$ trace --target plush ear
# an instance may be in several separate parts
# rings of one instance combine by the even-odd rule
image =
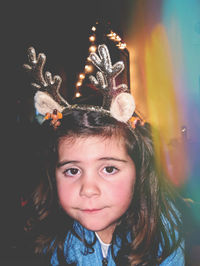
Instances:
[[[124,92],[117,95],[113,100],[111,104],[110,111],[111,115],[116,119],[119,121],[124,122],[126,123],[131,117],[133,115],[135,108],[135,102],[132,95],[129,93]]]
[[[46,114],[47,113],[53,113],[53,110],[56,109],[57,111],[62,112],[64,108],[60,105],[54,100],[46,93],[41,91],[38,91],[35,95],[34,97],[35,107],[39,114],[43,115],[44,117]]]

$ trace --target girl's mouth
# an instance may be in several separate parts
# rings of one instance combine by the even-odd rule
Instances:
[[[90,214],[94,213],[97,213],[101,211],[103,209],[82,209],[82,212],[87,213],[92,213]]]

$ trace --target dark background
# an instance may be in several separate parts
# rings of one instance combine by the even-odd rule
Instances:
[[[24,70],[22,65],[27,62],[27,49],[32,45],[36,50],[36,52],[43,52],[47,55],[47,60],[46,64],[48,69],[53,75],[58,74],[62,76],[63,80],[61,89],[67,100],[73,100],[74,90],[78,75],[83,69],[88,52],[89,42],[88,40],[90,28],[98,21],[109,24],[113,30],[123,37],[129,17],[129,13],[133,8],[133,1],[101,0],[69,1],[65,1],[1,1],[1,30],[0,34],[1,40],[1,63],[2,67],[1,74],[1,112],[2,116],[1,125],[1,196],[1,218],[0,229],[1,243],[0,248],[2,256],[10,256],[14,253],[18,252],[16,248],[20,241],[23,229],[23,213],[21,207],[21,201],[27,197],[37,183],[37,163],[34,153],[34,149],[37,143],[37,127],[32,121],[34,112],[33,103],[33,97],[34,93],[30,85],[30,78]]]

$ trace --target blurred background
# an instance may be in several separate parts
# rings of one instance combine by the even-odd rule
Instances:
[[[20,236],[22,212],[21,208],[26,202],[27,197],[37,183],[37,162],[34,156],[34,148],[38,137],[33,100],[34,91],[30,84],[32,80],[22,67],[24,63],[28,63],[27,50],[31,45],[36,49],[36,53],[43,52],[47,57],[45,68],[54,75],[62,76],[61,94],[70,102],[101,104],[101,96],[88,81],[88,76],[96,74],[87,58],[90,51],[96,51],[97,44],[106,43],[110,50],[113,63],[120,60],[125,61],[125,69],[117,82],[128,84],[129,88],[135,99],[137,111],[144,119],[152,124],[158,165],[172,182],[177,190],[183,197],[200,204],[200,98],[200,0],[106,0],[80,1],[72,1],[37,1],[13,2],[1,1],[1,58],[3,69],[2,82],[2,140],[2,176],[1,181],[2,227],[3,250],[10,246],[14,247],[17,240]],[[196,221],[200,222],[200,213],[194,208],[192,215]]]

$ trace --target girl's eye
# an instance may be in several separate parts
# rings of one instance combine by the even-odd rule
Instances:
[[[120,170],[113,166],[106,166],[108,167],[104,167],[103,172],[106,174],[111,174],[109,175],[114,174]]]
[[[68,176],[72,177],[80,174],[80,170],[77,168],[68,168],[70,169],[66,169],[64,172],[65,175]]]

